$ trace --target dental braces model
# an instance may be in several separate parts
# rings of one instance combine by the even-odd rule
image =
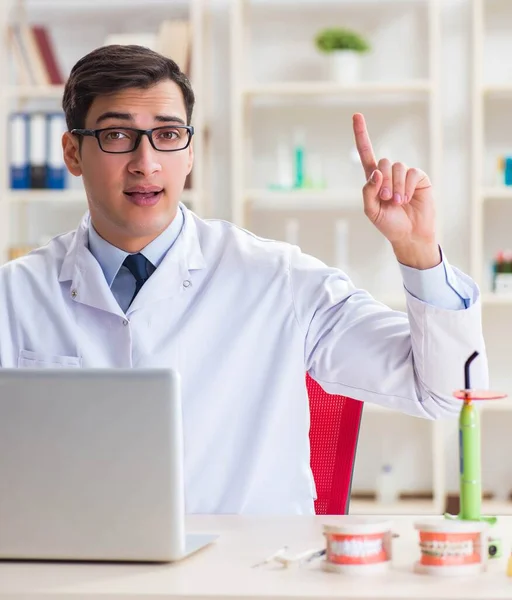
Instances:
[[[488,556],[487,549],[487,533],[489,525],[484,521],[453,521],[438,519],[433,519],[415,523],[415,529],[419,530],[421,556],[418,562],[414,565],[414,570],[419,573],[443,576],[476,574],[485,570]]]

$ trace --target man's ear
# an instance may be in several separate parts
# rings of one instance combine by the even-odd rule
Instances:
[[[82,175],[80,151],[79,143],[79,139],[71,134],[70,132],[64,132],[62,139],[63,157],[68,170],[72,175],[78,177]]]

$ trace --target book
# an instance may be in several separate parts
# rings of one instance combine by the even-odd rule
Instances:
[[[34,37],[46,70],[51,85],[62,85],[64,82],[62,71],[56,57],[53,44],[48,31],[46,27],[36,25],[32,27],[32,32]]]

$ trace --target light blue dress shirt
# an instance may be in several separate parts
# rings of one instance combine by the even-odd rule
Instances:
[[[134,276],[122,263],[129,254],[106,241],[98,234],[90,221],[88,230],[89,238],[89,249],[100,265],[110,288],[120,307],[126,313],[134,293],[136,284]],[[183,226],[184,218],[181,208],[179,208],[176,216],[166,230],[140,251],[151,263],[148,267],[149,275],[153,273],[178,238]]]
[[[468,307],[471,303],[472,291],[463,289],[463,283],[455,275],[452,268],[441,253],[443,261],[438,265],[430,269],[420,270],[409,267],[399,263],[404,285],[408,292],[419,300],[439,308],[451,310],[460,310]],[[135,290],[135,278],[123,264],[128,253],[114,246],[102,238],[98,234],[90,222],[89,227],[89,249],[99,263],[115,298],[124,312],[128,309]],[[180,234],[184,221],[184,216],[180,207],[176,217],[165,231],[140,252],[154,265],[149,268],[151,274],[159,265]]]
[[[422,301],[435,307],[450,310],[457,310],[468,308],[472,303],[475,290],[465,286],[461,278],[457,277],[452,268],[445,258],[440,248],[442,260],[440,264],[430,269],[418,270],[399,263],[404,286],[411,295]]]

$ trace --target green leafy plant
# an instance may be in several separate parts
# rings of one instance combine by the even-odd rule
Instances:
[[[318,33],[315,39],[316,46],[321,52],[330,53],[339,50],[350,50],[362,53],[370,50],[370,44],[359,34],[350,30],[342,28],[326,28]]]

